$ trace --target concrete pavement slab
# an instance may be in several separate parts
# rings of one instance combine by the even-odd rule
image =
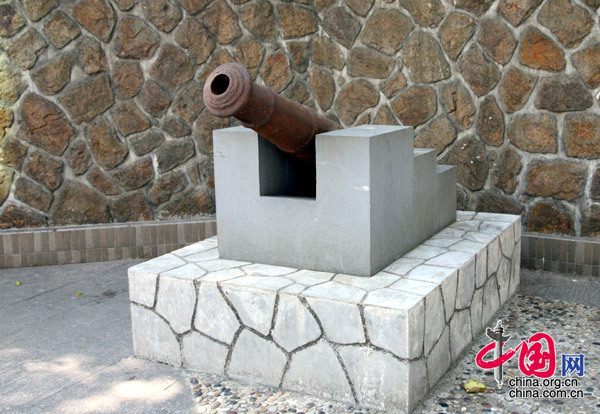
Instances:
[[[131,331],[126,269],[141,260],[122,261],[0,270],[0,390],[0,412],[21,413],[152,413],[184,413],[192,410],[193,402],[181,370],[132,357]]]

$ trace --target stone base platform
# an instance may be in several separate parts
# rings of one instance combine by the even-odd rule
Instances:
[[[219,259],[216,238],[210,238],[130,268],[129,277],[134,351],[138,356],[174,365],[319,396],[360,406],[393,411],[410,412],[443,375],[477,334],[491,323],[492,316],[517,290],[519,278],[521,226],[519,216],[459,212],[457,221],[370,278]]]

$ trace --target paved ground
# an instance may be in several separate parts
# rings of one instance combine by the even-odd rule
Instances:
[[[0,270],[0,413],[181,413],[192,412],[193,404],[188,385],[181,370],[132,357],[126,269],[140,260],[124,260],[112,262]]]
[[[0,413],[182,413],[193,412],[194,402],[191,395],[188,381],[189,375],[178,369],[133,358],[131,342],[126,270],[140,260],[125,260],[113,262],[0,270]],[[522,287],[520,293],[524,295],[540,295],[600,308],[600,279],[569,276],[522,270]]]

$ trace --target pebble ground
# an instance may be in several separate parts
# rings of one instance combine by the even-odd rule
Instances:
[[[506,334],[512,335],[505,347],[513,348],[536,332],[546,332],[552,336],[555,343],[557,366],[554,378],[560,378],[561,354],[585,354],[585,370],[584,377],[568,376],[580,380],[576,389],[583,390],[583,397],[576,399],[560,399],[556,398],[540,399],[510,398],[509,393],[511,388],[507,385],[498,390],[491,371],[483,371],[475,365],[475,354],[491,340],[482,333],[416,409],[413,413],[484,413],[488,412],[509,413],[567,413],[586,414],[600,412],[600,308],[568,303],[563,301],[516,294],[498,313],[493,320],[502,319]],[[383,413],[377,411],[263,386],[250,386],[225,378],[195,373],[187,373],[198,413],[214,414],[219,413],[237,414],[242,413],[294,413],[298,414],[347,413]],[[516,355],[504,367],[505,385],[513,377],[522,375],[518,369],[518,360]],[[462,387],[465,382],[472,379],[479,380],[487,386],[484,393],[469,394]]]

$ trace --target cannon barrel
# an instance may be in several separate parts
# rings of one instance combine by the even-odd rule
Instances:
[[[268,88],[253,82],[250,75],[244,66],[236,63],[226,63],[218,67],[210,74],[205,83],[203,91],[203,98],[206,107],[211,114],[223,118],[232,116],[236,118],[245,126],[252,129],[283,151],[305,161],[313,161],[315,154],[314,139],[317,134],[342,128],[339,125],[317,114],[313,110],[279,95]]]

